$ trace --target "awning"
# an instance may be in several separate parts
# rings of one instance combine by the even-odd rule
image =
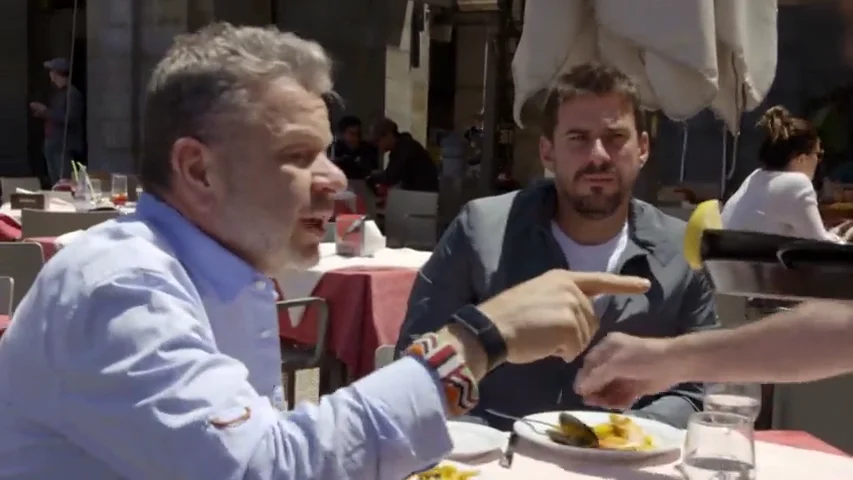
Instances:
[[[513,60],[513,73],[516,90],[514,111],[517,122],[521,125],[521,109],[529,99],[547,87],[557,75],[585,62],[597,60],[620,69],[633,78],[639,88],[644,109],[659,110],[674,120],[686,120],[707,107],[711,107],[733,132],[739,131],[741,114],[758,106],[767,94],[774,79],[777,61],[777,0],[531,0],[526,2],[523,33]]]

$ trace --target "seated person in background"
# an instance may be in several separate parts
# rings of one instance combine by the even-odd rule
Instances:
[[[363,140],[362,135],[362,122],[358,117],[349,115],[340,119],[337,124],[337,136],[332,148],[332,160],[344,173],[347,179],[354,180],[364,180],[373,172],[379,169],[379,153],[375,146]]]
[[[383,118],[375,124],[372,130],[372,137],[378,147],[380,155],[389,154],[388,164],[384,171],[370,178],[371,182],[375,184],[380,184],[390,187],[396,186],[404,190],[438,192],[438,168],[426,149],[407,132],[399,132],[397,124],[388,118]]]
[[[825,229],[818,206],[818,200],[812,180],[823,153],[817,131],[808,120],[793,117],[783,106],[775,106],[766,111],[759,125],[766,129],[768,134],[759,151],[760,167],[747,177],[739,188],[726,203],[722,211],[723,225],[728,229],[760,232],[836,242],[843,241],[839,236]]]
[[[594,301],[601,327],[593,343],[612,330],[648,337],[670,337],[717,326],[713,294],[702,274],[689,270],[680,251],[685,223],[665,214],[653,206],[632,198],[632,188],[649,152],[649,142],[635,84],[618,70],[598,65],[583,65],[560,77],[548,95],[543,115],[544,122],[540,145],[540,160],[555,176],[520,191],[470,202],[450,225],[415,282],[397,347],[401,352],[416,335],[436,329],[461,306],[486,299],[551,269],[627,273],[649,279],[652,285],[647,295],[597,296]],[[504,365],[491,372],[481,384],[481,403],[472,413],[497,428],[510,429],[513,421],[489,415],[487,408],[518,417],[544,411],[587,408],[580,397],[573,393],[572,386],[583,356],[568,362],[555,357],[523,365]],[[702,387],[697,384],[683,384],[637,401],[632,412],[684,428],[690,415],[702,406]]]

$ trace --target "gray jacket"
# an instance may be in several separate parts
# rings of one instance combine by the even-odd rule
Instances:
[[[398,351],[406,347],[414,336],[439,329],[457,309],[467,304],[478,304],[502,291],[554,268],[570,268],[551,233],[550,224],[555,212],[556,192],[551,180],[538,183],[521,191],[470,202],[448,228],[431,257],[419,273],[410,296],[407,315],[400,333]],[[713,293],[703,275],[690,270],[683,259],[682,241],[685,222],[665,214],[649,204],[633,200],[629,222],[629,242],[617,268],[620,273],[648,278],[652,281],[652,288],[645,295],[619,295],[611,297],[603,313],[594,343],[610,332],[617,331],[644,337],[669,337],[718,326]],[[583,359],[583,354],[570,364],[555,357],[524,365],[503,365],[492,372],[480,383],[481,402],[473,413],[497,428],[510,429],[512,422],[490,416],[483,411],[488,408],[516,416],[555,410],[588,409],[573,391],[573,382]],[[690,414],[702,407],[702,390],[699,384],[682,384],[652,397],[643,398],[635,406],[637,413],[684,428]]]

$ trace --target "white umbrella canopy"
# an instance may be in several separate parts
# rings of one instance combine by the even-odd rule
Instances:
[[[777,0],[527,0],[525,7],[523,32],[512,62],[516,92],[514,110],[516,121],[522,126],[521,111],[526,102],[546,88],[559,74],[585,62],[596,61],[616,67],[630,76],[637,83],[644,109],[661,111],[673,120],[686,120],[708,107],[714,110],[732,132],[739,133],[741,113],[758,107],[769,90],[775,75],[777,59]]]

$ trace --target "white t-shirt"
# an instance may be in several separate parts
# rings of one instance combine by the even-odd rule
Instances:
[[[628,243],[628,226],[626,222],[621,231],[613,238],[601,244],[595,245],[585,245],[579,244],[566,235],[556,223],[552,221],[551,226],[552,235],[560,247],[568,263],[570,270],[574,271],[615,273],[619,261]],[[603,297],[601,295],[594,297],[595,312],[600,316],[603,312]]]
[[[735,193],[726,203],[722,212],[723,226],[727,229],[758,232],[791,236],[810,239],[840,242],[840,238],[825,229],[819,212],[817,196],[809,176],[799,172],[775,171],[757,169],[746,179]]]

